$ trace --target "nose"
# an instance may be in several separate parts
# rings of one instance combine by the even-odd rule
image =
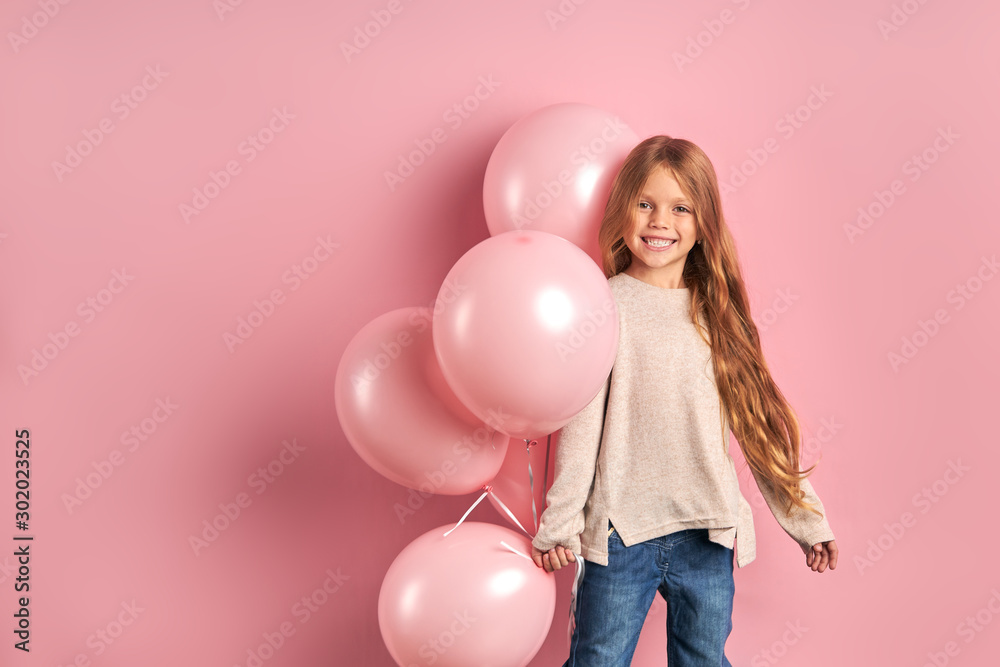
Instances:
[[[650,225],[658,227],[669,227],[669,216],[660,209],[655,209],[650,218]]]

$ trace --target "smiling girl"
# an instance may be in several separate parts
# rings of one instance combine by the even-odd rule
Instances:
[[[779,524],[803,549],[806,566],[817,573],[836,568],[838,550],[822,504],[800,466],[801,437],[797,417],[770,375],[750,310],[734,242],[723,217],[715,169],[704,152],[689,140],[656,135],[635,146],[614,181],[599,234],[604,270],[619,309],[619,348],[611,375],[589,405],[560,430],[555,475],[532,547],[534,563],[550,572],[583,558],[587,563],[571,606],[574,622],[569,658],[564,667],[629,665],[646,615],[657,592],[667,600],[667,654],[671,667],[730,666],[724,648],[732,627],[734,553],[740,568],[756,558],[752,510],[740,491],[734,462],[728,451],[730,429],[738,441],[764,499]]]

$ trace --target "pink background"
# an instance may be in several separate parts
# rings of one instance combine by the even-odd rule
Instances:
[[[360,327],[389,309],[430,303],[454,261],[488,235],[482,208],[482,180],[492,147],[517,119],[546,104],[577,100],[618,113],[641,137],[662,133],[692,139],[711,156],[722,181],[740,185],[724,195],[724,209],[737,240],[769,366],[800,417],[809,442],[807,462],[823,458],[812,480],[828,509],[842,557],[837,571],[815,575],[750,487],[759,541],[757,562],[739,571],[729,655],[735,665],[800,665],[989,664],[999,649],[1000,574],[996,572],[994,445],[1000,284],[991,261],[1000,245],[995,209],[1000,9],[991,2],[585,2],[409,2],[349,62],[341,50],[388,2],[246,1],[221,14],[211,0],[161,3],[12,1],[0,10],[5,41],[0,59],[0,279],[3,455],[0,459],[0,664],[123,665],[244,665],[265,634],[290,621],[296,630],[264,665],[392,665],[376,623],[381,578],[398,552],[424,531],[458,519],[476,496],[434,496],[402,524],[393,508],[408,492],[369,469],[346,442],[334,411],[333,380],[341,352]],[[13,650],[14,432],[32,430],[31,654]],[[561,571],[553,630],[532,665],[562,664],[571,574]],[[447,136],[406,181],[389,190],[384,174],[437,127]],[[664,664],[664,607],[656,601],[632,664]],[[242,493],[252,502],[197,555],[189,540]],[[238,173],[188,222],[179,209],[231,161]],[[224,337],[277,289],[281,301],[241,344]],[[341,587],[303,622],[294,605],[323,586],[331,571]],[[491,78],[491,89],[459,125],[444,115]],[[304,280],[288,272],[316,251],[320,238],[335,246]],[[69,173],[52,168],[89,135],[100,139]],[[251,477],[294,440],[297,447],[268,484]],[[66,507],[81,479],[112,466],[88,498]],[[270,124],[276,130],[252,161],[245,140]],[[859,207],[879,213],[879,199],[893,202],[852,238]],[[131,622],[109,646],[94,638],[120,617]],[[20,373],[50,341],[48,364],[35,375]],[[469,519],[504,523],[485,501]],[[889,354],[903,354],[905,338],[920,346],[894,369]]]

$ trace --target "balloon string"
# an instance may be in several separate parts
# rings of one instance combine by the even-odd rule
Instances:
[[[571,646],[572,636],[576,626],[575,612],[577,604],[579,586],[584,574],[584,560],[580,554],[574,553],[576,570],[572,587],[569,609],[569,619],[567,631],[567,646]],[[530,538],[531,536],[517,518],[501,500],[494,494],[492,485],[484,485],[482,493],[454,526],[443,535],[447,536],[459,526],[487,495],[492,494],[494,499],[508,516]],[[525,439],[526,446],[529,456],[528,466],[533,518],[536,532],[538,528],[537,508],[534,500],[533,477],[530,461],[530,447],[538,441]],[[545,479],[543,479],[543,494],[547,494],[547,483],[550,447],[551,447],[551,433],[547,438],[545,466]],[[501,540],[500,544],[512,552],[534,563],[532,558]]]
[[[477,505],[489,494],[493,487],[489,485],[483,485],[484,492],[480,496],[466,512],[456,524],[456,525],[446,532],[444,535],[446,537],[459,526]]]
[[[499,498],[496,494],[492,492],[492,488],[487,492],[492,495],[493,499],[497,502],[510,519],[530,538],[533,537],[523,526],[516,517]]]
[[[547,497],[547,483],[549,468],[549,459],[551,444],[551,440],[552,434],[550,433],[547,437],[547,441],[545,463],[544,473],[543,480],[543,498]]]
[[[571,646],[573,633],[576,627],[576,619],[575,615],[579,586],[584,574],[584,560],[580,554],[574,553],[576,570],[572,587],[569,609],[569,619],[567,633],[567,646]],[[531,466],[530,447],[538,442],[525,439],[526,447],[528,454],[528,462],[529,484],[531,499],[532,513],[536,534],[538,530],[538,519],[534,493],[533,472]],[[547,484],[551,446],[551,432],[547,437],[543,483],[543,497],[547,496]],[[509,511],[507,513],[513,518]]]
[[[533,562],[530,557],[519,550],[511,546],[504,541],[501,540],[500,544],[502,545],[514,553],[521,556],[530,561]]]
[[[530,440],[526,438],[525,440],[528,457],[529,488],[531,501],[531,507],[534,525],[536,533],[537,535],[538,527],[538,521],[537,512],[533,489],[533,472],[531,467],[530,450],[531,446],[538,443],[534,440]]]
[[[576,627],[575,616],[579,585],[584,575],[584,560],[579,553],[573,552],[577,566],[571,593],[571,597],[569,609],[569,618],[567,640],[568,645],[571,645],[572,635]],[[486,496],[492,493],[493,485],[483,485],[483,492],[455,525],[443,535],[447,536],[457,528]],[[493,498],[524,533],[531,537],[514,515],[494,493]],[[534,562],[532,558],[501,540],[500,544],[514,553]],[[533,444],[526,440],[528,449]],[[529,463],[529,480],[530,478],[530,461]]]
[[[482,485],[483,492],[479,497],[452,528],[447,531],[443,536],[447,536],[458,527],[484,498],[488,495],[492,495],[493,499],[497,502],[510,519],[531,539],[532,536],[523,526],[509,509],[497,496],[493,491],[492,485]]]
[[[580,555],[573,552],[576,560],[577,567],[572,588],[569,609],[569,617],[567,637],[567,646],[571,646],[572,642],[572,636],[576,626],[575,613],[579,585],[582,580],[584,572],[584,560]]]

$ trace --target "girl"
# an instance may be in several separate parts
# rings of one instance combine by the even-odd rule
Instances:
[[[755,559],[753,515],[739,488],[734,462],[728,452],[730,428],[736,437],[766,503],[781,526],[804,549],[806,565],[816,572],[836,568],[838,551],[823,506],[806,477],[813,470],[799,471],[800,431],[797,418],[769,373],[753,321],[734,243],[723,217],[715,169],[701,148],[684,139],[656,135],[635,146],[614,180],[599,234],[604,270],[619,310],[620,338],[613,372],[590,404],[561,429],[555,464],[555,476],[532,548],[533,561],[550,573],[582,558],[588,561],[571,604],[572,639],[567,667],[629,666],[645,618],[657,591],[667,600],[667,654],[670,667],[731,666],[723,650],[732,626],[734,552],[739,568]]]

